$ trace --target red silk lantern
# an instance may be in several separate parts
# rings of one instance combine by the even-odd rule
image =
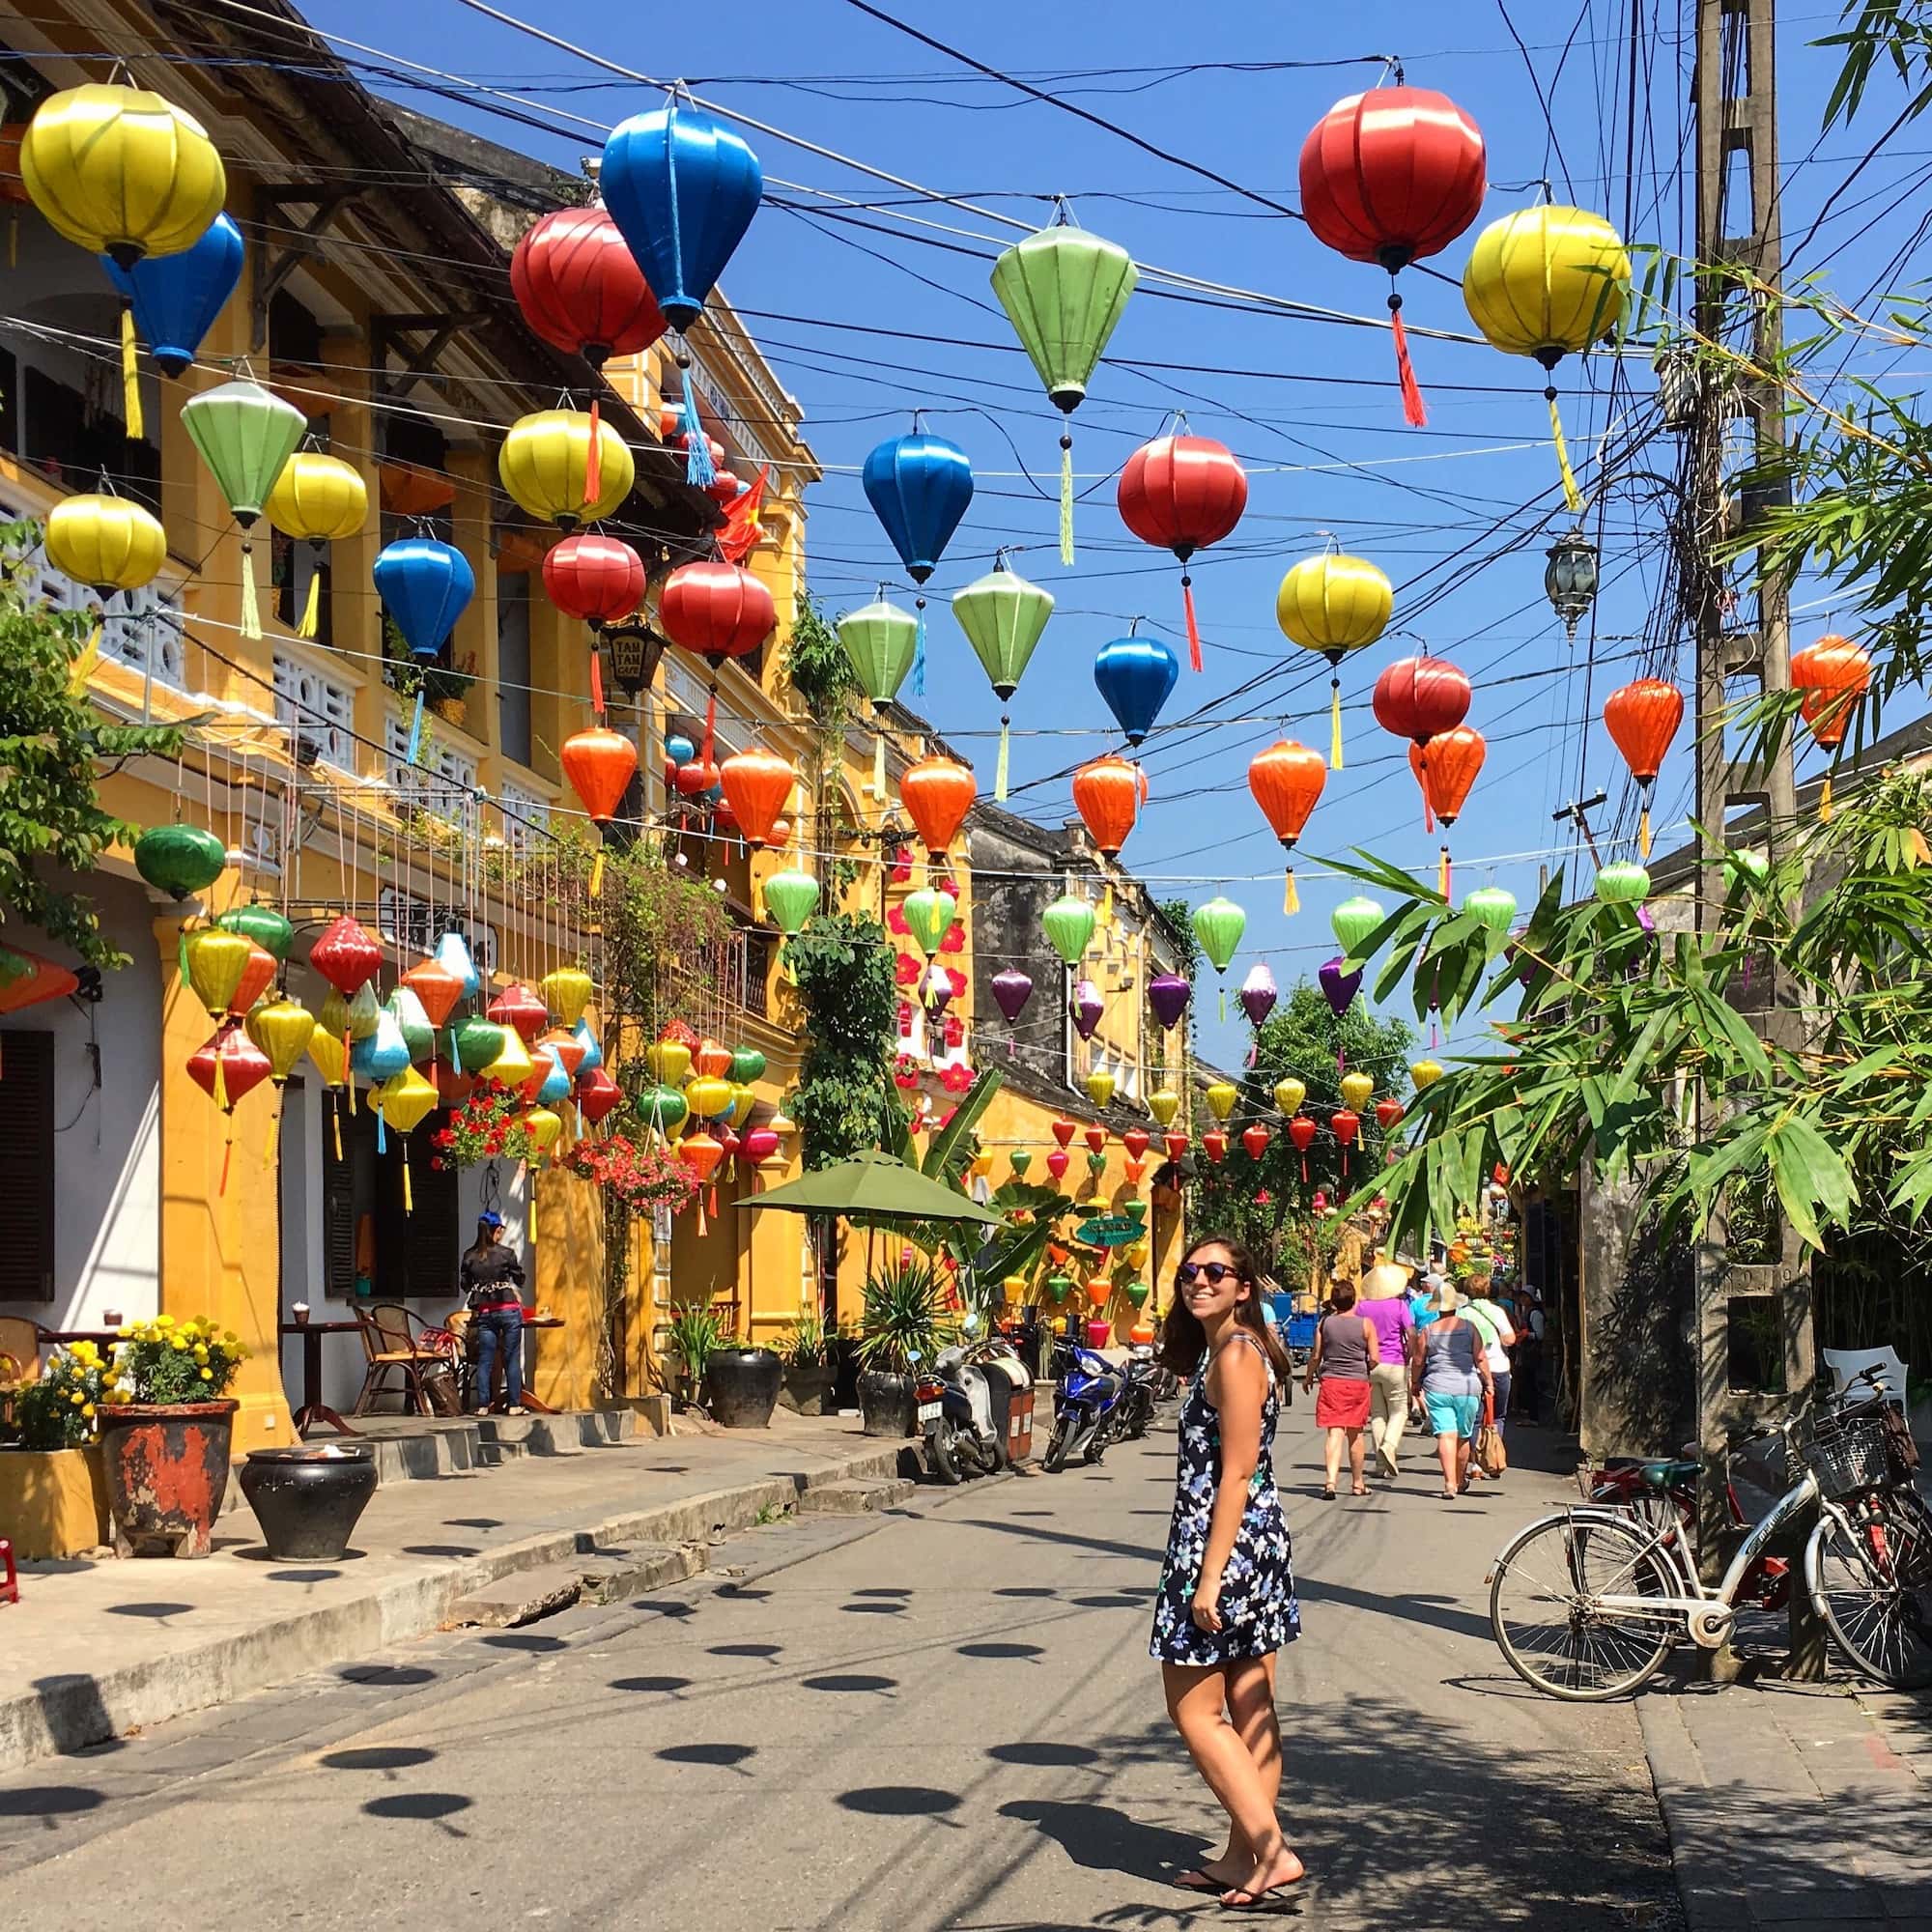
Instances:
[[[1060,1119],[1053,1122],[1051,1130],[1056,1141],[1062,1150],[1067,1148],[1078,1128],[1078,1122],[1065,1119]]]
[[[718,769],[725,799],[748,843],[761,847],[771,842],[774,827],[798,778],[792,763],[777,753],[755,748],[727,756]]]
[[[1408,759],[1424,797],[1426,829],[1432,829],[1431,818],[1439,819],[1445,831],[1454,824],[1482,767],[1488,747],[1482,734],[1466,724],[1460,724],[1430,739],[1426,745],[1408,747]],[[1446,901],[1451,895],[1451,867],[1446,837],[1440,849],[1439,890]]]
[[[1412,427],[1426,424],[1427,415],[1408,354],[1400,298],[1392,279],[1408,263],[1435,254],[1465,231],[1481,211],[1486,185],[1486,154],[1482,135],[1469,116],[1440,93],[1398,84],[1349,97],[1338,102],[1308,134],[1298,163],[1303,214],[1316,238],[1351,260],[1379,264],[1392,277],[1388,302],[1406,419]]]
[[[383,945],[356,921],[345,915],[333,920],[313,944],[309,956],[311,965],[348,1001],[376,975],[383,962]]]
[[[1827,635],[1812,645],[1791,655],[1790,666],[1792,688],[1802,694],[1801,713],[1819,745],[1833,752],[1841,744],[1858,703],[1869,686],[1872,673],[1871,659],[1861,647],[1838,635]],[[1831,780],[1828,772],[1821,791],[1819,811],[1822,820],[1831,816]]]
[[[566,738],[559,753],[563,770],[591,819],[601,827],[614,816],[638,766],[638,751],[632,740],[605,726],[594,726]]]
[[[1460,724],[1465,717],[1472,695],[1469,680],[1462,670],[1446,659],[1424,655],[1397,660],[1380,673],[1374,688],[1372,702],[1377,722],[1390,733],[1421,745]]]
[[[1179,435],[1156,439],[1136,450],[1122,467],[1116,496],[1123,524],[1143,542],[1171,550],[1182,565],[1183,608],[1192,669],[1203,669],[1202,647],[1187,564],[1195,552],[1227,536],[1236,526],[1247,503],[1248,488],[1245,472],[1227,446],[1214,439]]]
[[[1401,1101],[1389,1095],[1378,1101],[1375,1108],[1376,1117],[1379,1128],[1385,1134],[1391,1132],[1404,1120],[1406,1111]]]
[[[1122,1142],[1130,1159],[1139,1160],[1144,1156],[1149,1147],[1151,1138],[1147,1130],[1136,1127],[1123,1131],[1121,1136]]]
[[[608,357],[639,355],[665,334],[667,325],[643,274],[611,215],[601,207],[559,210],[542,217],[517,244],[510,266],[511,287],[526,322],[541,338],[601,369]]]
[[[1084,1131],[1083,1137],[1090,1151],[1096,1153],[1104,1151],[1108,1136],[1105,1128],[1096,1124],[1090,1124]]]
[[[1111,857],[1118,854],[1136,822],[1138,811],[1148,793],[1145,773],[1118,754],[1110,753],[1080,766],[1071,778],[1074,804],[1097,850]]]
[[[1049,1173],[1056,1181],[1064,1178],[1067,1171],[1069,1163],[1069,1155],[1063,1147],[1050,1151],[1047,1156],[1046,1163]]]
[[[627,542],[594,531],[579,531],[563,538],[545,554],[542,569],[545,589],[552,603],[566,614],[596,628],[620,620],[638,610],[644,598],[645,573],[641,557]],[[601,716],[603,709],[602,674],[594,640],[590,657],[592,707]]]
[[[1219,1165],[1225,1157],[1229,1143],[1227,1133],[1215,1127],[1203,1134],[1203,1148],[1211,1162]]]
[[[229,1005],[229,1012],[238,1017],[245,1015],[275,979],[278,962],[265,949],[251,942],[251,950]]]
[[[721,783],[721,771],[717,764],[695,757],[676,769],[673,779],[673,787],[681,797],[694,799]]]
[[[932,858],[945,854],[977,796],[977,783],[970,768],[950,757],[934,754],[910,767],[900,781],[899,793],[902,804]]]
[[[1169,1162],[1179,1162],[1188,1151],[1189,1142],[1186,1134],[1177,1131],[1169,1131],[1163,1135],[1163,1144]]]
[[[1243,1129],[1241,1136],[1242,1147],[1251,1159],[1259,1160],[1266,1150],[1271,1137],[1265,1125],[1256,1122]]]
[[[544,1000],[523,982],[511,982],[487,1008],[487,1018],[496,1025],[513,1028],[527,1048],[549,1024],[548,1009]]]
[[[608,1070],[600,1065],[581,1075],[577,1082],[577,1102],[583,1119],[593,1126],[599,1123],[624,1100],[623,1090]]]
[[[1359,1117],[1353,1111],[1344,1108],[1331,1113],[1329,1124],[1342,1148],[1342,1169],[1345,1177],[1348,1171],[1349,1154],[1348,1151],[1357,1138],[1360,1126]]]
[[[764,643],[776,625],[777,615],[771,593],[753,573],[721,559],[681,564],[668,579],[659,604],[659,624],[671,642],[705,659],[713,670],[700,758],[710,762],[715,740],[716,672],[722,662],[751,654]]]
[[[710,484],[701,486],[704,494],[721,506],[727,505],[748,487],[731,470],[719,467]]]
[[[1631,769],[1640,793],[1639,850],[1645,859],[1651,851],[1650,790],[1684,716],[1684,696],[1674,685],[1656,677],[1640,677],[1611,693],[1605,702],[1604,721],[1608,733]]]
[[[48,1001],[68,997],[78,990],[79,982],[76,974],[40,955],[15,948],[0,948],[0,965],[10,958],[18,964],[0,984],[0,1013],[12,1012]]]
[[[272,1073],[271,1064],[265,1053],[251,1041],[238,1020],[225,1018],[213,1036],[187,1059],[186,1071],[229,1119],[217,1193],[225,1194],[233,1139],[233,1117],[236,1104]]]
[[[1286,868],[1283,912],[1288,915],[1299,910],[1293,872],[1293,850],[1321,794],[1328,769],[1318,753],[1293,741],[1280,740],[1252,758],[1248,770],[1248,781],[1253,795],[1290,859]]]
[[[1296,1115],[1288,1122],[1287,1130],[1291,1141],[1301,1156],[1301,1176],[1305,1185],[1309,1179],[1306,1156],[1315,1140],[1318,1129],[1315,1122],[1307,1116]]]

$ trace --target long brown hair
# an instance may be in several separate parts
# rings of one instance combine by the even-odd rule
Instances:
[[[1260,1342],[1278,1378],[1286,1379],[1293,1371],[1286,1350],[1263,1314],[1260,1297],[1264,1283],[1246,1245],[1234,1237],[1210,1232],[1189,1242],[1185,1260],[1212,1246],[1225,1250],[1240,1280],[1249,1286],[1249,1295],[1236,1304],[1233,1319]],[[1160,1356],[1163,1365],[1178,1375],[1190,1377],[1199,1368],[1207,1344],[1205,1329],[1177,1291],[1164,1321]]]

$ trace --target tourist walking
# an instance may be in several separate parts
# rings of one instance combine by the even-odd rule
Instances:
[[[1364,1433],[1369,1420],[1372,1396],[1371,1369],[1380,1353],[1377,1329],[1356,1310],[1357,1291],[1353,1281],[1338,1282],[1329,1298],[1330,1312],[1319,1323],[1304,1380],[1304,1390],[1320,1384],[1316,1413],[1317,1428],[1325,1432],[1323,1499],[1334,1500],[1345,1445],[1350,1467],[1353,1495],[1366,1495]]]
[[[1442,1497],[1458,1498],[1467,1487],[1471,1447],[1491,1386],[1485,1341],[1478,1329],[1459,1314],[1457,1289],[1445,1283],[1438,1292],[1439,1314],[1434,1322],[1412,1335],[1410,1347],[1411,1390],[1422,1400],[1428,1429],[1435,1435],[1443,1481]]]
[[[493,1406],[495,1374],[499,1353],[504,1373],[505,1406],[511,1415],[523,1415],[522,1294],[526,1278],[522,1264],[504,1239],[501,1215],[488,1210],[479,1216],[475,1242],[463,1255],[460,1266],[460,1285],[476,1337],[474,1406],[480,1414]]]
[[[1269,1460],[1289,1358],[1262,1316],[1256,1268],[1245,1247],[1232,1239],[1209,1236],[1194,1242],[1179,1267],[1162,1339],[1162,1363],[1193,1382],[1179,1417],[1176,1500],[1149,1650],[1162,1665],[1167,1709],[1204,1779],[1231,1819],[1225,1850],[1175,1881],[1183,1889],[1218,1892],[1225,1905],[1249,1908],[1302,1877],[1303,1865],[1285,1839],[1275,1811],[1283,1765],[1274,1696],[1276,1652],[1299,1634],[1291,1546]]]
[[[1358,1309],[1375,1332],[1378,1345],[1370,1369],[1370,1438],[1378,1473],[1391,1481],[1399,1474],[1399,1453],[1409,1412],[1408,1346],[1415,1324],[1407,1295],[1408,1270],[1380,1253],[1363,1280]]]
[[[1500,1435],[1509,1406],[1513,1377],[1510,1350],[1518,1341],[1518,1332],[1503,1305],[1491,1294],[1491,1277],[1477,1275],[1469,1284],[1473,1292],[1463,1298],[1462,1313],[1482,1335],[1493,1397],[1492,1422]],[[1471,1467],[1470,1481],[1486,1479],[1480,1467]]]

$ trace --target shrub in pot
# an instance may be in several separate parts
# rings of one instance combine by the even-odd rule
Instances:
[[[684,1306],[677,1309],[668,1326],[668,1340],[678,1368],[671,1391],[681,1406],[692,1406],[700,1404],[709,1358],[724,1340],[716,1314],[707,1306]]]
[[[109,1371],[95,1345],[80,1341],[53,1353],[38,1379],[18,1381],[0,1391],[0,1520],[18,1558],[39,1559],[70,1556],[106,1544],[111,1530],[96,1427]]]
[[[858,1387],[865,1435],[903,1437],[913,1433],[915,1377],[919,1367],[931,1364],[952,1336],[952,1324],[944,1277],[928,1257],[916,1256],[902,1264],[874,1269],[865,1284],[859,1352],[861,1367]]]
[[[165,1315],[125,1329],[98,1414],[103,1465],[117,1548],[125,1555],[206,1556],[212,1550],[212,1528],[227,1489],[233,1416],[240,1404],[225,1396],[248,1352],[236,1335],[200,1321],[180,1321]]]
[[[835,1377],[830,1343],[821,1319],[814,1313],[805,1313],[779,1346],[784,1372],[780,1399],[787,1408],[806,1415],[818,1415],[832,1411],[831,1398]]]

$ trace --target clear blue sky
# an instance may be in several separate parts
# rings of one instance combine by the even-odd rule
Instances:
[[[1280,915],[1279,852],[1244,784],[1248,757],[1284,731],[1326,752],[1326,668],[1281,639],[1272,607],[1281,572],[1331,531],[1396,582],[1396,616],[1469,673],[1490,759],[1455,832],[1458,893],[1492,881],[1528,905],[1561,838],[1550,810],[1607,783],[1614,816],[1624,769],[1598,724],[1604,693],[1627,679],[1661,577],[1655,508],[1613,489],[1603,511],[1604,595],[1572,650],[1541,589],[1547,535],[1565,527],[1537,368],[1482,347],[1415,340],[1431,427],[1404,426],[1386,333],[1162,299],[1143,283],[1112,343],[1111,356],[1180,365],[1170,373],[1103,365],[1073,425],[1082,490],[1075,570],[1059,565],[1053,502],[1059,424],[991,298],[985,263],[923,242],[890,212],[867,213],[874,233],[767,205],[723,280],[802,409],[827,478],[810,494],[810,583],[835,616],[888,581],[911,591],[860,490],[856,467],[919,406],[973,457],[980,492],[933,583],[933,657],[924,709],[973,758],[990,793],[999,709],[943,601],[1007,543],[1060,605],[1013,705],[1014,753],[1015,807],[1051,823],[1072,814],[1061,769],[1118,742],[1091,677],[1093,654],[1138,614],[1180,648],[1179,569],[1119,525],[1109,473],[1178,407],[1249,465],[1250,507],[1234,538],[1195,561],[1208,670],[1182,673],[1164,723],[1201,712],[1218,723],[1149,742],[1152,801],[1122,856],[1162,893],[1229,894],[1250,913],[1232,981],[1264,955],[1285,987],[1335,951],[1326,913],[1350,886],[1308,877],[1318,858],[1357,844],[1429,874],[1435,855],[1404,753],[1365,710],[1375,672],[1413,644],[1390,637],[1346,668],[1348,756],[1304,838],[1303,912]],[[1449,92],[1485,130],[1492,185],[1483,222],[1537,198],[1536,180],[1624,225],[1629,240],[1688,247],[1688,50],[1678,44],[1679,0],[1591,0],[1551,9],[1507,0],[1526,58],[1494,0],[1316,10],[988,0],[978,8],[904,10],[937,37],[1292,206],[1302,135],[1336,98],[1375,80],[1375,66],[1173,72],[1197,64],[1312,62],[1398,53],[1412,83]],[[1065,192],[1082,222],[1161,268],[1364,314],[1383,314],[1385,277],[1325,251],[1303,227],[951,62],[837,0],[745,9],[504,2],[504,11],[843,154],[1032,223]],[[658,99],[447,1],[314,0],[318,26],[605,124]],[[1816,138],[1836,56],[1808,47],[1837,12],[1791,0],[1781,30],[1786,235],[1796,241],[1892,111],[1881,95],[1856,131]],[[1860,179],[1800,263],[1857,294],[1899,240],[1898,220],[1870,222],[1925,167],[1909,135]],[[906,196],[783,141],[751,134],[768,175],[989,235],[986,220]],[[1602,359],[1559,371],[1567,427],[1587,488],[1594,436],[1629,406]],[[403,99],[569,167],[600,143],[523,129],[488,110],[388,89]],[[1410,327],[1470,330],[1458,287],[1410,271],[1402,278]],[[1682,817],[1690,779],[1688,724],[1657,791],[1660,834]],[[1233,1065],[1241,1037],[1204,1002],[1203,1050]],[[1632,5],[1644,22],[1634,128],[1628,75]],[[1676,451],[1662,439],[1643,460],[1668,477]],[[1474,230],[1435,264],[1459,277]],[[1798,616],[1795,642],[1823,628],[1824,611]],[[924,332],[939,343],[896,342],[867,327]]]

